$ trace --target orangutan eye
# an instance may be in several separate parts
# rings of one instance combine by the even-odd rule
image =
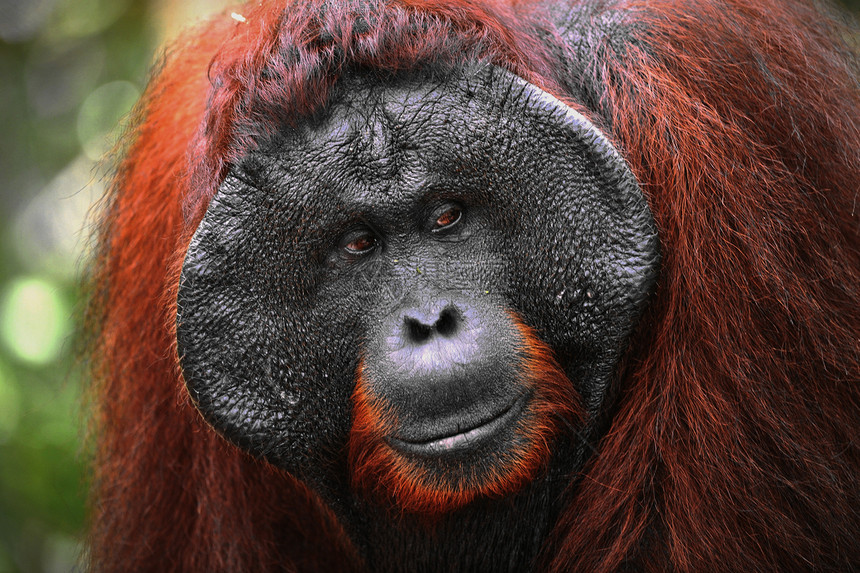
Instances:
[[[449,206],[438,215],[437,215],[432,227],[433,232],[449,229],[459,223],[463,217],[463,212],[461,208],[457,206]]]
[[[360,256],[365,255],[373,251],[377,245],[377,240],[374,235],[365,231],[364,231],[348,236],[342,248],[350,255],[355,256]]]

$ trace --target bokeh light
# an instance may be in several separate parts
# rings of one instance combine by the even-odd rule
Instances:
[[[73,316],[82,310],[80,275],[86,265],[92,232],[91,207],[103,194],[111,167],[109,156],[122,130],[122,123],[140,95],[159,45],[206,14],[222,9],[227,0],[0,0],[0,235],[0,573],[64,573],[81,570],[88,456],[92,445],[83,440],[86,417],[82,403],[83,365],[73,350],[77,344]]]
[[[62,37],[82,37],[91,36],[103,31],[115,22],[128,7],[130,0],[76,0],[72,2],[64,2],[60,3],[52,21],[51,31],[54,35]]]
[[[96,163],[84,156],[79,156],[63,170],[19,211],[12,227],[15,237],[14,248],[26,270],[69,282],[74,280],[80,263],[84,256],[88,242],[89,228],[85,224],[93,206],[104,192],[104,176],[98,171]]]
[[[77,132],[80,144],[86,156],[94,161],[99,160],[111,149],[116,142],[111,140],[111,135],[116,132],[116,128],[120,121],[129,111],[140,96],[140,92],[136,86],[128,81],[113,81],[97,88],[85,99],[78,114],[77,123]]]
[[[0,337],[8,350],[18,359],[38,365],[46,364],[56,359],[60,352],[63,341],[70,331],[69,313],[63,301],[51,283],[37,278],[21,278],[12,281],[6,289],[0,303]]]

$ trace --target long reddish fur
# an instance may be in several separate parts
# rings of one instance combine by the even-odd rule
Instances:
[[[721,1],[657,0],[621,3],[643,24],[625,46],[599,42],[586,72],[607,94],[598,103],[607,110],[612,134],[643,187],[660,231],[664,259],[657,291],[624,363],[617,409],[608,432],[580,477],[544,554],[543,568],[553,571],[735,571],[846,570],[860,563],[860,304],[860,196],[860,120],[855,51],[839,39],[845,33],[804,1]],[[91,561],[93,569],[109,571],[219,571],[334,570],[354,563],[351,550],[330,514],[298,482],[226,445],[198,418],[182,387],[173,337],[179,262],[187,242],[230,162],[252,147],[259,136],[322,105],[339,64],[319,32],[329,22],[346,22],[351,2],[330,3],[324,16],[314,0],[285,10],[275,2],[254,3],[240,24],[225,15],[183,37],[152,81],[137,112],[139,120],[125,159],[119,164],[101,226],[90,320],[95,329],[93,400],[96,443]],[[381,26],[400,26],[402,42],[381,45],[374,30],[357,38],[347,26],[332,37],[351,61],[400,70],[430,59],[445,63],[481,59],[504,67],[563,98],[561,67],[537,41],[532,17],[524,6],[479,0],[397,0]],[[279,64],[279,49],[288,39],[300,47],[293,66]],[[408,27],[421,14],[421,37],[408,37]],[[278,112],[267,126],[265,113]]]

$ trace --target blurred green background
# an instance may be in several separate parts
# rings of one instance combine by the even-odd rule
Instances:
[[[83,527],[86,471],[82,437],[84,415],[80,402],[80,369],[74,366],[73,317],[80,305],[77,284],[87,243],[86,219],[89,208],[105,189],[97,164],[119,133],[115,128],[139,96],[158,46],[195,20],[228,4],[223,0],[0,0],[0,573],[76,571]]]
[[[142,91],[150,62],[159,46],[192,22],[229,4],[223,0],[0,0],[0,255],[0,573],[76,571],[84,519],[84,493],[86,489],[86,455],[81,442],[84,415],[81,407],[80,372],[74,368],[72,334],[75,313],[79,310],[78,274],[87,249],[87,211],[105,189],[98,163],[118,135],[117,126]],[[843,1],[856,15],[860,0]]]

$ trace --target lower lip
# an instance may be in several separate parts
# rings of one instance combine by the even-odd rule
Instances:
[[[512,421],[518,417],[523,408],[524,399],[520,398],[497,416],[489,421],[477,427],[458,434],[421,443],[409,442],[393,438],[388,439],[396,448],[404,452],[425,455],[440,455],[473,449],[509,425]]]

